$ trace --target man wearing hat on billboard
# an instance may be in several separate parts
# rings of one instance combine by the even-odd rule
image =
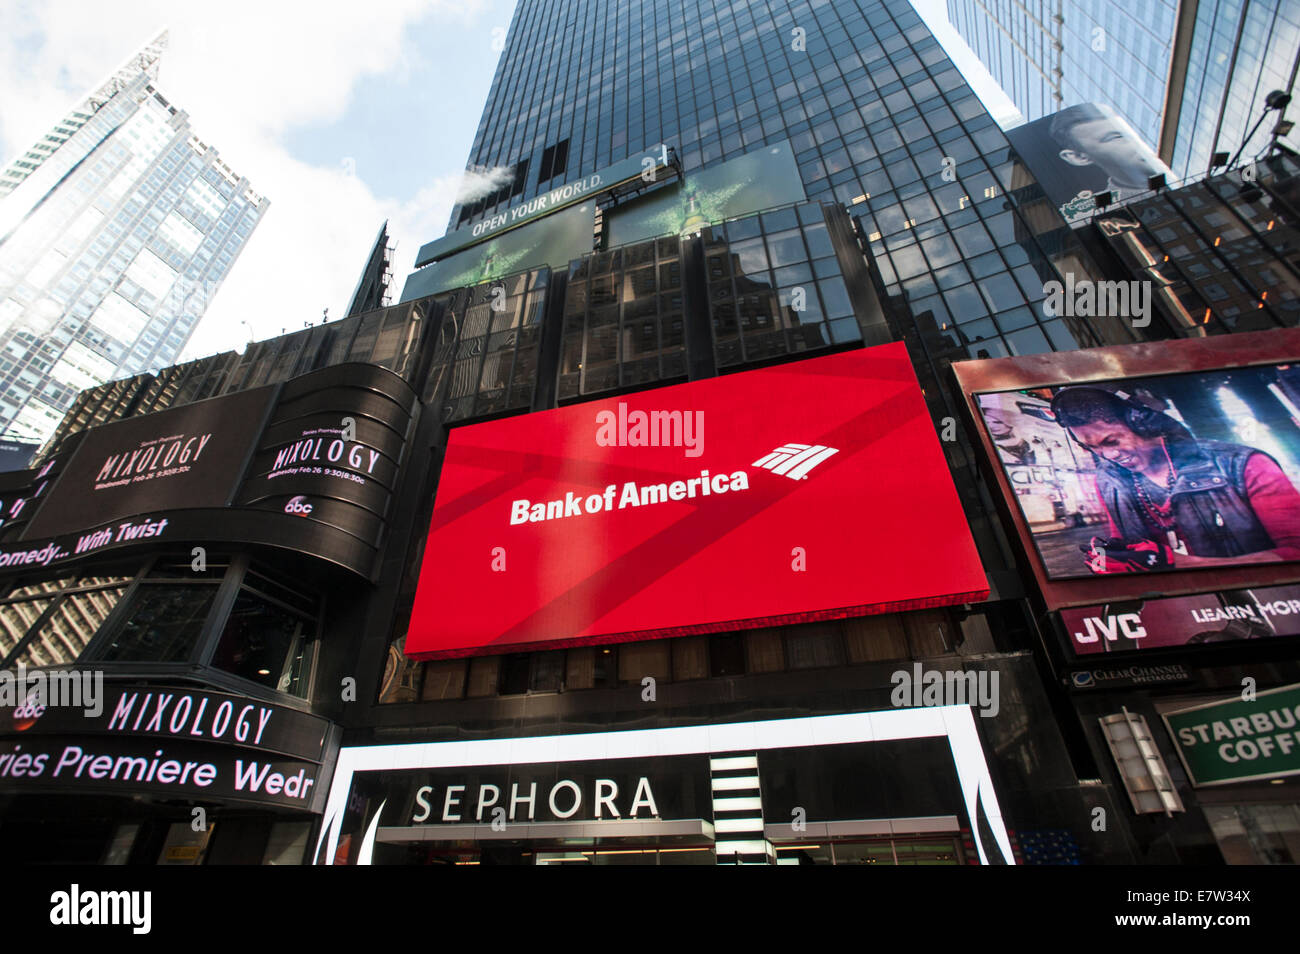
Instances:
[[[1095,538],[1084,550],[1089,569],[1101,573],[1222,566],[1300,560],[1300,494],[1271,455],[1247,445],[1196,439],[1181,422],[1119,390],[1094,385],[1062,388],[1052,399],[1052,412],[1058,424],[1097,460],[1096,482],[1101,501],[1109,517],[1110,539]]]

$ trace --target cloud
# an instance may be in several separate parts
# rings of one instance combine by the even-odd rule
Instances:
[[[513,181],[515,173],[514,166],[503,166],[491,167],[472,166],[466,170],[461,182],[461,187],[455,201],[462,203],[471,202],[488,195]]]
[[[277,135],[291,125],[325,121],[341,114],[358,79],[400,68],[414,54],[402,41],[407,28],[425,16],[434,16],[453,24],[470,22],[481,5],[477,0],[385,0],[382,11],[350,0],[255,0],[231,0],[217,8],[196,4],[179,5],[172,0],[116,0],[109,9],[92,0],[7,0],[0,17],[0,69],[6,83],[6,109],[0,124],[9,152],[42,134],[52,119],[165,26],[169,29],[170,45],[161,62],[160,89],[194,116],[206,139],[220,143],[253,136]],[[65,97],[52,115],[46,105]],[[31,95],[42,101],[38,106],[25,102]]]
[[[161,61],[158,88],[174,106],[187,112],[198,137],[216,147],[225,161],[271,203],[184,351],[185,359],[244,345],[251,333],[258,340],[320,320],[324,308],[338,318],[346,307],[377,231],[386,218],[401,244],[396,271],[399,283],[413,261],[416,243],[441,234],[458,192],[467,140],[454,156],[435,157],[434,168],[456,169],[455,174],[433,178],[416,196],[382,196],[346,164],[344,145],[335,165],[310,164],[292,156],[283,142],[292,127],[336,121],[344,115],[358,82],[371,75],[400,76],[422,52],[408,42],[412,27],[434,22],[452,32],[475,24],[486,0],[384,0],[382,11],[369,4],[292,0],[230,0],[219,7],[162,0],[117,0],[107,7],[94,0],[8,0],[0,5],[0,89],[6,90],[0,121],[0,162],[28,149],[63,114],[165,26],[171,41]]]

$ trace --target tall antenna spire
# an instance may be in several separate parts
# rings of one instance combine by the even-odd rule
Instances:
[[[95,112],[111,99],[116,93],[142,73],[147,73],[153,81],[157,81],[160,58],[169,43],[169,31],[165,27],[153,40],[147,43],[129,58],[90,93],[86,100],[90,107],[90,113]]]

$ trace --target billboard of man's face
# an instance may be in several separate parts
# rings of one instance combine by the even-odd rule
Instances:
[[[1168,171],[1149,149],[1138,141],[1118,117],[1100,117],[1070,122],[1053,131],[1057,144],[1061,146],[1059,157],[1070,164],[1077,166],[1095,166],[1106,173],[1112,186],[1118,191],[1148,189],[1148,178]]]
[[[1278,365],[980,394],[977,401],[988,433],[1049,579],[1069,579],[1093,574],[1143,572],[1300,561],[1300,367]]]
[[[1150,176],[1170,174],[1169,170],[1123,119],[1107,107],[1094,104],[1080,104],[1007,131],[1007,138],[1054,205],[1060,207],[1067,220],[1082,216],[1094,208],[1093,195],[1109,191],[1117,201],[1147,188]]]

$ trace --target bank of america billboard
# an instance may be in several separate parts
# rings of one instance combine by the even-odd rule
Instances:
[[[434,658],[708,632],[976,601],[988,595],[986,579],[904,345],[891,344],[455,429],[449,438],[406,646],[412,658]]]

